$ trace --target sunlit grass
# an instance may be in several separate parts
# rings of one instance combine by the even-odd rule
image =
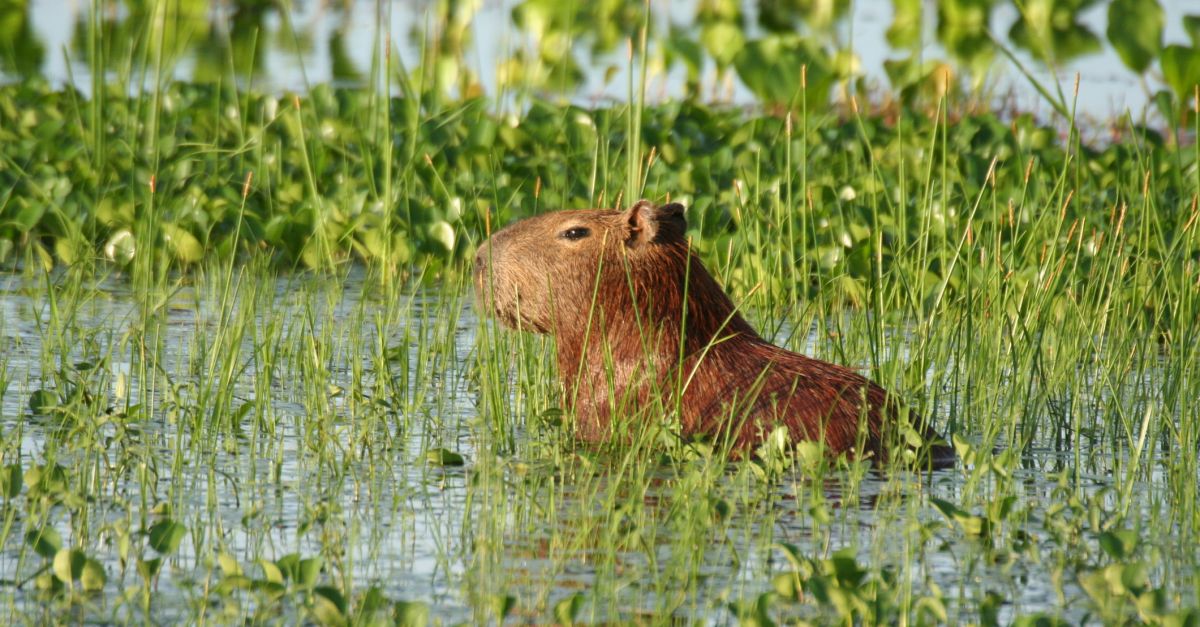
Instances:
[[[867,111],[809,112],[805,93],[789,118],[645,101],[645,60],[630,57],[629,103],[588,110],[516,95],[528,108],[510,116],[493,114],[485,102],[425,101],[425,67],[410,73],[391,56],[377,60],[369,94],[315,87],[304,96],[263,95],[226,85],[206,90],[165,84],[162,57],[120,60],[118,81],[148,86],[129,97],[93,71],[92,99],[4,88],[12,102],[42,104],[70,145],[48,171],[8,154],[24,198],[53,199],[60,179],[73,182],[42,231],[29,234],[5,279],[0,334],[0,610],[9,622],[369,622],[604,621],[811,620],[818,623],[1005,622],[1041,614],[1074,622],[1164,621],[1195,610],[1199,427],[1197,158],[1132,127],[1127,142],[1092,150],[1070,131],[1064,143],[1031,121],[905,112],[894,125]],[[549,339],[502,330],[471,310],[466,262],[488,232],[525,213],[669,195],[688,204],[693,245],[755,326],[791,349],[859,369],[899,395],[953,439],[961,464],[931,475],[784,450],[729,463],[720,447],[681,443],[653,425],[629,425],[630,440],[599,448],[574,440]],[[106,65],[98,32],[91,61]]]

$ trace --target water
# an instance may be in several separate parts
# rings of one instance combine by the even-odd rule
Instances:
[[[168,67],[176,80],[208,80],[228,74],[227,52],[212,47],[231,41],[241,50],[258,49],[251,76],[253,86],[269,91],[302,90],[316,83],[364,86],[380,45],[380,25],[408,69],[418,66],[425,38],[436,34],[437,3],[430,1],[360,2],[296,2],[289,13],[268,10],[238,14],[228,3],[214,2],[207,10],[202,2],[191,19],[184,19],[168,48]],[[1131,112],[1137,120],[1148,106],[1147,89],[1162,89],[1159,71],[1151,71],[1146,87],[1124,66],[1105,38],[1108,2],[1098,2],[1081,13],[1078,20],[1104,43],[1099,51],[1070,59],[1052,72],[1019,48],[1016,55],[1047,88],[1059,84],[1069,97],[1076,73],[1081,76],[1079,111],[1082,117],[1103,120]],[[89,67],[84,54],[88,3],[72,0],[49,0],[30,3],[24,35],[14,40],[26,72],[37,73],[55,84],[72,83],[86,91],[90,90]],[[501,94],[496,74],[513,52],[531,47],[530,37],[515,27],[510,16],[519,0],[483,0],[465,33],[468,40],[462,59],[488,95]],[[883,62],[906,56],[888,47],[885,35],[892,21],[892,0],[863,0],[853,3],[850,18],[837,24],[831,36],[854,50],[863,76],[884,89],[888,85]],[[591,54],[582,43],[576,50],[584,75],[582,83],[568,95],[581,104],[628,99],[628,67],[624,46]],[[1017,109],[1051,113],[1051,109],[1007,60],[997,53],[986,88],[993,93],[1011,96],[1006,102]],[[666,32],[670,25],[688,27],[696,13],[696,0],[652,3],[657,32]],[[652,69],[646,95],[655,102],[681,96],[686,72],[678,64],[665,72]],[[754,96],[736,79],[727,87],[717,79],[712,60],[707,61],[702,92],[736,104],[754,104]],[[1190,0],[1159,0],[1165,12],[1164,44],[1189,42],[1182,23]],[[1003,40],[1019,16],[1011,3],[997,3],[991,18],[992,33]],[[921,53],[928,59],[945,58],[947,53],[935,42],[936,7],[926,1],[924,30],[929,43]],[[756,2],[744,2],[749,37],[756,37]],[[105,12],[118,25],[129,18],[119,4]],[[10,62],[0,66],[10,78],[19,73]],[[114,73],[127,59],[117,57],[111,65]],[[130,38],[142,38],[145,33],[129,33]]]
[[[940,589],[953,619],[973,619],[986,592],[1002,596],[1001,620],[1042,610],[1075,621],[1086,619],[1080,585],[1051,566],[1060,559],[1088,560],[1097,530],[1079,521],[1087,512],[1055,509],[1075,499],[1115,510],[1124,454],[1109,454],[1070,490],[1050,470],[1071,467],[1071,458],[1035,449],[1007,482],[966,467],[922,476],[904,473],[816,483],[794,470],[764,481],[747,462],[712,468],[702,461],[649,464],[645,482],[628,482],[620,462],[539,444],[533,419],[521,419],[511,450],[489,434],[476,362],[480,329],[466,298],[421,292],[389,303],[358,269],[339,282],[294,276],[247,287],[226,312],[213,281],[180,284],[151,325],[142,314],[144,305],[121,278],[103,281],[72,300],[65,276],[55,276],[58,314],[52,310],[45,284],[0,275],[0,379],[6,383],[0,410],[6,464],[19,463],[25,471],[54,458],[86,501],[42,507],[18,497],[0,510],[13,526],[0,547],[0,605],[10,617],[35,618],[48,601],[28,583],[46,561],[30,553],[22,537],[43,519],[105,567],[108,591],[135,590],[142,581],[131,560],[155,558],[141,531],[168,513],[191,531],[155,581],[149,614],[111,595],[73,609],[82,620],[192,621],[202,606],[217,615],[230,599],[212,592],[223,576],[214,555],[228,552],[251,578],[260,577],[258,560],[274,561],[290,553],[326,559],[320,581],[357,595],[374,586],[390,600],[428,603],[435,620],[447,623],[483,621],[492,594],[517,597],[515,620],[543,622],[555,603],[585,592],[584,615],[602,621],[671,616],[721,624],[733,619],[727,604],[769,592],[773,578],[790,567],[782,545],[794,545],[803,556],[823,557],[849,546],[862,566],[884,569],[921,594]],[[101,415],[62,419],[31,414],[27,401],[34,390],[57,385],[54,374],[83,359],[97,364],[90,392],[111,401]],[[1013,495],[1016,512],[994,546],[952,524],[930,504]],[[1135,516],[1153,529],[1166,476],[1158,471],[1133,486],[1147,495],[1133,500]],[[236,611],[297,620],[302,597],[285,597],[280,606],[246,592]],[[142,331],[159,332],[161,376],[138,380]],[[1197,563],[1195,550],[1159,555],[1150,568],[1156,577]],[[210,413],[224,363],[232,364],[230,412]],[[464,467],[429,465],[424,452],[443,447],[465,455]],[[153,407],[139,418],[122,417],[123,399],[148,399]],[[252,321],[243,340],[228,343],[230,324],[242,312]],[[386,373],[369,357],[380,342],[397,352]],[[779,605],[779,616],[821,618],[814,606]],[[1079,537],[1055,539],[1056,520]],[[711,488],[696,476],[716,472]],[[250,401],[255,409],[238,415],[235,408]]]

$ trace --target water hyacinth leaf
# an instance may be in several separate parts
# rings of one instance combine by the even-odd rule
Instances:
[[[967,535],[978,536],[987,534],[990,529],[989,521],[979,516],[975,516],[946,500],[930,497],[930,501],[944,516],[958,524]]]
[[[174,553],[178,548],[187,532],[187,527],[180,523],[167,519],[154,524],[149,531],[149,542],[152,549],[161,554],[166,555]]]
[[[565,413],[561,408],[555,407],[551,407],[542,411],[538,416],[539,421],[551,427],[559,427],[563,424],[563,420]]]
[[[82,241],[72,237],[62,237],[55,240],[54,245],[55,255],[59,261],[65,265],[69,266],[74,264],[85,256],[89,247]]]
[[[11,214],[8,223],[16,227],[22,233],[27,233],[33,230],[40,222],[48,207],[45,203],[39,202],[32,202],[26,199],[17,199],[12,202],[16,207],[16,211]]]
[[[81,577],[87,558],[83,551],[63,548],[56,553],[53,560],[52,567],[53,572],[58,579],[65,584],[70,584]]]
[[[12,464],[0,469],[0,495],[7,499],[11,499],[18,496],[23,486],[23,470],[20,464]]]
[[[1132,555],[1136,549],[1139,542],[1138,532],[1131,530],[1104,531],[1099,537],[1099,543],[1101,548],[1112,558],[1118,560],[1122,560]]]
[[[1139,595],[1146,589],[1149,584],[1149,568],[1145,562],[1138,561],[1126,564],[1121,564],[1119,569],[1120,573],[1119,577],[1122,587],[1127,591],[1135,595]]]
[[[1163,32],[1164,14],[1158,0],[1114,0],[1108,9],[1107,37],[1110,42],[1127,67],[1140,74],[1145,72],[1160,52]]]
[[[328,245],[320,235],[314,235],[305,242],[300,252],[300,257],[306,267],[313,269],[318,269],[327,265],[329,249]]]
[[[1200,15],[1185,15],[1182,20],[1184,28],[1190,40],[1193,47],[1200,48]]]
[[[372,586],[362,594],[358,604],[358,612],[360,617],[367,616],[387,608],[388,599],[378,586]]]
[[[263,572],[263,578],[268,583],[282,585],[284,581],[283,571],[275,563],[265,560],[259,560],[259,565]]]
[[[308,587],[314,586],[318,580],[320,572],[323,567],[323,558],[317,557],[303,559],[298,562],[296,573],[297,574],[296,581],[301,585]]]
[[[393,609],[393,618],[397,627],[425,627],[429,621],[430,608],[427,604],[417,601],[399,601],[394,604]]]
[[[234,557],[228,553],[223,552],[218,555],[217,560],[222,572],[227,576],[238,576],[243,575],[243,571],[240,565]]]
[[[768,592],[757,596],[754,601],[734,601],[727,604],[727,609],[737,617],[739,625],[747,627],[773,627],[777,624],[771,617],[772,594]]]
[[[886,33],[887,42],[894,47],[905,48],[915,46],[920,42],[922,26],[922,13],[921,0],[894,0],[893,4],[894,12],[893,20]]]
[[[771,35],[749,42],[739,52],[734,61],[739,76],[749,89],[759,98],[769,103],[786,104],[797,102],[802,92],[801,78],[803,73],[807,79],[807,90],[803,92],[812,108],[827,99],[833,77],[825,56],[812,48],[798,35],[784,35]]]
[[[319,623],[325,625],[346,625],[346,617],[347,605],[344,595],[338,590],[330,586],[320,586],[313,589],[311,612]]]
[[[742,50],[745,43],[745,37],[742,29],[730,22],[721,21],[704,26],[701,31],[700,41],[721,69],[728,67]]]
[[[249,590],[255,588],[255,581],[243,575],[224,576],[217,585],[216,590],[218,595],[228,595],[237,590]]]
[[[36,589],[42,592],[58,593],[63,590],[64,584],[52,573],[48,572],[40,575],[35,578],[34,583]]]
[[[37,554],[44,558],[49,559],[54,557],[62,547],[62,540],[60,535],[52,526],[47,526],[40,529],[29,530],[25,535],[26,542]]]
[[[1171,624],[1165,619],[1169,619],[1170,604],[1165,591],[1161,588],[1155,588],[1141,593],[1136,600],[1136,606],[1143,621],[1149,624]],[[1200,617],[1195,615],[1194,609],[1191,619],[1186,618],[1178,621],[1180,625],[1194,624]]]
[[[574,593],[557,602],[554,606],[553,613],[555,620],[560,624],[574,624],[584,602],[584,595],[580,593]]]
[[[509,615],[516,606],[516,597],[512,595],[499,594],[492,597],[492,606],[495,612],[495,616],[498,623],[502,623],[505,617]]]
[[[96,560],[91,558],[87,558],[84,563],[80,577],[80,581],[84,590],[90,592],[96,592],[102,590],[106,584],[107,578],[105,570],[102,564]]]
[[[791,602],[797,602],[801,600],[803,596],[803,587],[797,572],[793,571],[778,573],[772,580],[772,589],[782,598]]]
[[[199,262],[203,257],[203,247],[197,238],[186,230],[176,225],[167,223],[162,225],[162,234],[164,242],[176,260],[189,264]]]
[[[31,394],[28,402],[28,406],[31,412],[35,415],[46,415],[56,408],[59,404],[59,399],[57,394],[50,390],[44,389],[40,389]]]
[[[153,579],[159,572],[163,563],[161,558],[155,558],[151,559],[141,559],[137,561],[137,571],[144,579],[149,580]]]
[[[1194,87],[1200,82],[1200,47],[1187,47],[1179,45],[1168,45],[1162,51],[1160,62],[1165,80],[1175,93],[1182,101],[1191,95]]]
[[[1095,0],[1028,0],[1022,7],[1020,18],[1014,23],[1009,32],[1009,37],[1019,46],[1029,51],[1040,60],[1050,62],[1062,62],[1100,50],[1102,46],[1098,37],[1086,26],[1079,22],[1079,9]]]
[[[33,466],[25,475],[25,481],[29,489],[31,497],[39,497],[46,496],[61,497],[67,488],[67,476],[64,468],[56,464],[52,466]]]
[[[855,552],[851,547],[835,552],[828,562],[840,586],[851,589],[857,588],[863,581],[868,572],[857,564]]]
[[[289,553],[276,560],[275,564],[281,572],[284,579],[295,582],[299,582],[299,568],[301,559],[299,553]]]
[[[128,265],[133,259],[136,252],[136,241],[131,231],[127,229],[121,229],[116,232],[109,238],[104,247],[104,255],[107,260],[122,265]]]
[[[447,222],[443,220],[438,220],[429,226],[428,231],[428,236],[431,241],[439,245],[446,253],[453,253],[456,240],[454,228]]]
[[[426,460],[430,465],[439,466],[462,466],[466,463],[463,455],[444,448],[438,448],[426,452]]]
[[[988,36],[993,0],[952,0],[937,3],[937,37],[950,55],[966,64],[972,72],[977,72],[988,64],[993,54],[993,45]]]

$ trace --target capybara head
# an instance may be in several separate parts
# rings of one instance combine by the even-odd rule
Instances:
[[[542,333],[553,333],[562,325],[576,325],[594,305],[597,294],[607,294],[618,279],[623,285],[628,274],[660,264],[663,257],[687,260],[686,223],[683,206],[675,202],[659,206],[643,199],[624,211],[604,210],[577,210],[553,212],[522,220],[497,232],[478,249],[474,266],[474,281],[478,304],[509,327]]]

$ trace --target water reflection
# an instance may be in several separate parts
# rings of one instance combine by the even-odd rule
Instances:
[[[107,568],[109,591],[136,587],[141,579],[111,539],[115,529],[138,530],[150,507],[167,502],[196,538],[155,583],[155,601],[140,621],[191,621],[197,603],[217,605],[217,594],[191,585],[213,574],[210,556],[224,551],[248,566],[292,552],[328,559],[323,581],[345,582],[348,597],[375,585],[391,600],[422,600],[441,622],[485,621],[496,597],[515,596],[518,620],[543,622],[557,603],[585,593],[581,616],[596,621],[727,621],[730,604],[769,592],[797,554],[815,569],[832,557],[856,560],[875,577],[900,577],[919,596],[941,589],[951,620],[971,620],[993,592],[1004,601],[1001,619],[1044,610],[1072,621],[1088,620],[1086,604],[1059,605],[1084,595],[1071,570],[1056,560],[1076,557],[1108,524],[1084,522],[1128,505],[1135,520],[1153,520],[1172,480],[1161,468],[1128,485],[1132,500],[1117,494],[1128,454],[1100,451],[1094,464],[1076,468],[1072,455],[1030,449],[1022,467],[995,472],[968,467],[931,473],[843,474],[826,481],[788,470],[766,480],[748,463],[712,463],[703,459],[627,464],[583,449],[536,448],[537,436],[520,432],[515,452],[496,444],[481,421],[481,385],[475,364],[480,326],[465,302],[447,294],[406,295],[397,310],[357,268],[340,282],[292,276],[245,286],[228,308],[218,294],[197,284],[182,284],[151,322],[144,317],[143,302],[124,280],[105,281],[76,295],[69,324],[57,323],[42,284],[0,274],[0,382],[0,432],[21,439],[3,463],[20,463],[27,471],[55,455],[75,482],[80,468],[94,468],[102,490],[91,494],[84,528],[59,508],[48,520]],[[106,448],[97,453],[77,447],[89,417],[68,420],[30,415],[28,398],[82,361],[92,361],[96,394],[136,400],[143,412],[102,416],[94,423]],[[207,366],[224,317],[249,312],[252,329],[242,341],[220,347],[237,371],[230,393],[237,403],[255,403],[253,412],[210,413],[202,393],[214,384]],[[0,582],[27,579],[44,560],[23,557],[22,533],[12,533],[0,546]],[[972,509],[954,516],[977,517],[1001,503],[994,534],[971,533],[963,522],[938,512],[935,499]],[[157,367],[171,384],[143,391],[138,336],[158,347]],[[45,600],[30,589],[0,588],[0,600],[12,615],[34,614]],[[433,446],[447,446],[467,457],[466,467],[430,467],[422,453]],[[783,618],[837,622],[812,603],[777,606]],[[1155,569],[1192,569],[1196,556],[1187,551],[1163,554]],[[314,374],[311,351],[329,351]],[[371,358],[375,346],[388,347],[385,363]],[[288,604],[284,621],[297,622],[297,604]],[[33,524],[15,507],[18,531]],[[1167,591],[1191,583],[1165,581]],[[45,280],[60,286],[62,274]]]

